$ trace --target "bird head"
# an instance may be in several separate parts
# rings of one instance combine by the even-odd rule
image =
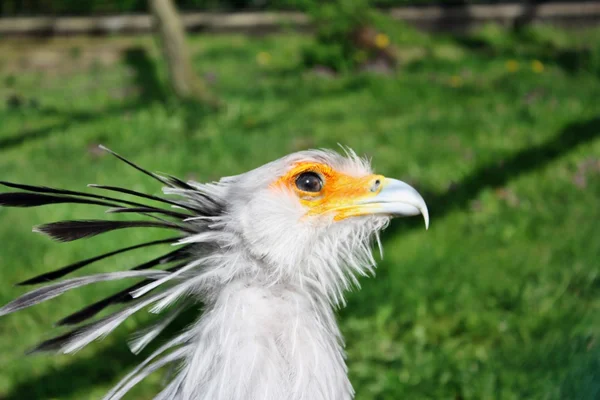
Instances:
[[[341,277],[345,277],[341,287],[347,286],[347,282],[353,271],[363,275],[374,267],[374,261],[371,252],[373,239],[378,239],[378,232],[387,225],[392,217],[422,214],[428,226],[428,211],[424,200],[414,188],[404,182],[373,173],[367,160],[359,157],[349,149],[344,155],[328,150],[312,150],[294,153],[243,174],[222,179],[217,185],[222,192],[220,200],[226,203],[224,216],[229,231],[235,232],[241,246],[276,277],[309,276],[321,281],[340,281]]]

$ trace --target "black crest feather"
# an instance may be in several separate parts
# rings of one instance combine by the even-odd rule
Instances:
[[[129,213],[152,214],[160,214],[176,218],[182,220],[190,217],[192,215],[177,212],[175,211],[159,209],[151,207],[130,207],[132,208],[124,207],[117,207],[109,209],[105,212],[109,213],[113,213],[117,214],[124,213]]]
[[[87,204],[100,205],[112,207],[120,207],[116,204],[104,201],[87,199],[68,196],[60,196],[36,193],[16,192],[10,192],[8,193],[0,193],[0,206],[15,207],[34,207],[52,204],[70,203],[79,204]]]
[[[115,304],[123,304],[134,300],[134,297],[130,293],[152,282],[150,279],[146,279],[112,295],[102,299],[73,313],[62,319],[56,323],[57,326],[76,325],[89,319],[108,307]],[[166,270],[169,272],[174,272],[186,265],[186,263],[181,263]]]
[[[76,312],[71,314],[57,322],[56,325],[59,326],[73,325],[78,324],[91,318],[111,305],[115,304],[124,303],[134,299],[129,293],[142,287],[152,281],[148,280],[144,280],[138,283],[112,295],[85,307]]]
[[[181,247],[171,252],[151,260],[143,263],[131,268],[131,270],[143,270],[151,268],[155,266],[181,260],[189,257],[189,246],[184,246],[186,247]]]
[[[183,189],[196,191],[194,190],[196,190],[194,187],[187,183],[176,177],[171,175],[167,175],[165,179],[169,182],[171,186]]]
[[[164,228],[181,230],[185,230],[185,228],[173,223],[154,221],[115,221],[93,220],[75,220],[73,221],[62,221],[41,225],[34,228],[34,232],[39,232],[45,234],[58,241],[63,242],[67,242],[90,237],[107,232],[119,229],[138,227],[147,227]]]
[[[29,355],[36,353],[42,352],[55,351],[59,350],[65,343],[67,343],[79,334],[84,328],[79,328],[65,334],[58,336],[40,343],[33,348],[27,351],[26,354]]]
[[[202,212],[203,211],[190,206],[189,204],[173,201],[167,199],[138,192],[128,189],[119,187],[103,185],[91,184],[90,183],[89,187],[114,191],[127,194],[160,202],[191,210],[198,212]]]
[[[139,166],[131,161],[127,159],[115,152],[102,145],[99,145],[99,148],[103,150],[108,152],[122,161],[141,172],[153,178],[166,185],[171,186],[170,182],[166,179]]]
[[[4,181],[0,181],[0,185],[1,184],[7,187],[24,190],[26,191],[39,193],[54,194],[69,195],[95,199],[106,200],[117,203],[124,204],[141,207],[149,207],[143,204],[120,199],[107,196],[69,190],[30,185],[20,184]]]
[[[179,238],[169,238],[167,239],[157,240],[123,248],[107,253],[80,261],[34,277],[20,283],[17,285],[31,285],[53,281],[92,263],[118,254],[137,249],[150,246],[175,242]]]

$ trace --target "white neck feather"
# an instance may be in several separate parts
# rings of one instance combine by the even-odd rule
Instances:
[[[313,296],[304,289],[291,284],[283,283],[267,286],[257,284],[255,279],[240,277],[222,288],[212,303],[208,304],[202,317],[193,329],[194,352],[188,359],[182,374],[181,400],[350,400],[353,394],[344,359],[341,336],[336,324],[333,312],[326,299]]]

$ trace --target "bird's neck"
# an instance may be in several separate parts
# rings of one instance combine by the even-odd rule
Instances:
[[[189,359],[185,369],[184,392],[182,397],[186,400],[262,399],[267,400],[351,400],[353,391],[347,375],[340,333],[336,324],[335,317],[327,299],[295,284],[283,282],[271,285],[260,284],[256,278],[240,277],[220,288],[211,299],[202,317],[194,328],[194,353]]]

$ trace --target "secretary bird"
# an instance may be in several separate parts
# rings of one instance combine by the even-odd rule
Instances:
[[[425,202],[415,189],[403,182],[372,173],[369,162],[347,149],[343,155],[327,150],[308,150],[294,153],[245,173],[210,183],[185,182],[172,176],[152,173],[111,151],[103,148],[126,163],[163,184],[163,193],[179,197],[158,197],[115,186],[89,185],[94,188],[134,196],[144,200],[132,201],[106,195],[4,182],[4,186],[21,191],[0,193],[0,206],[31,207],[65,203],[105,206],[110,214],[138,214],[143,220],[72,220],[45,224],[32,229],[61,242],[69,242],[120,229],[143,227],[177,231],[177,236],[133,245],[89,258],[26,280],[21,285],[45,284],[0,308],[0,315],[8,314],[56,297],[70,290],[105,281],[133,279],[135,284],[67,316],[57,323],[61,326],[77,325],[71,331],[37,345],[31,352],[51,351],[72,353],[107,335],[133,314],[145,308],[165,315],[158,322],[135,334],[130,343],[131,352],[138,353],[153,340],[186,308],[203,309],[198,321],[168,340],[133,370],[105,396],[105,400],[120,400],[132,387],[159,368],[173,363],[179,367],[155,400],[345,400],[354,398],[354,391],[348,378],[342,339],[333,311],[344,304],[344,292],[358,285],[357,275],[372,275],[375,265],[371,247],[376,242],[381,250],[378,233],[388,225],[391,217],[422,214],[427,228],[429,216]],[[128,251],[160,245],[174,246],[167,253],[124,271],[108,272],[56,281],[93,263]],[[103,310],[116,306],[118,310],[89,322]]]

